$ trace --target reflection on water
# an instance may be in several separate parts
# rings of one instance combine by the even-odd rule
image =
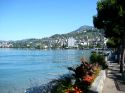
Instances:
[[[49,82],[49,80],[56,78],[58,78],[58,76],[69,72],[67,69],[68,66],[72,66],[78,64],[81,57],[84,56],[89,57],[90,53],[90,51],[88,50],[38,50],[20,49],[0,49],[0,93],[23,93],[26,88],[37,85],[43,84]]]

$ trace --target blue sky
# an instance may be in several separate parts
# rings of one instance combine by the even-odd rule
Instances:
[[[97,0],[0,0],[0,40],[18,40],[30,38],[39,38],[48,37],[55,34],[61,34],[70,32],[74,30],[75,30],[81,26],[86,25],[93,26],[92,16],[96,14],[96,6]]]

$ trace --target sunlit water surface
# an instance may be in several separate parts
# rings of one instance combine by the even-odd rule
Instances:
[[[39,50],[21,49],[13,49],[1,48],[0,51],[0,93],[24,93],[25,89],[38,85],[40,85],[46,83],[55,78],[57,78],[61,75],[68,73],[67,67],[76,65],[80,63],[80,58],[84,56],[89,57],[90,55],[90,50]]]

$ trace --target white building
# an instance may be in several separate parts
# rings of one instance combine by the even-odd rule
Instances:
[[[80,44],[84,46],[88,46],[89,44],[90,43],[85,41],[80,43]]]
[[[104,45],[106,45],[106,44],[108,40],[108,39],[104,37]]]
[[[71,38],[68,39],[68,47],[75,47],[76,46],[75,42],[76,44],[76,40],[75,39],[71,37]]]

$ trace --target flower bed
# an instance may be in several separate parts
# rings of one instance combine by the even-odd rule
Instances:
[[[106,63],[104,59],[104,55],[96,53],[93,53],[90,58],[90,62],[87,61],[86,58],[81,58],[81,64],[78,66],[74,68],[70,67],[71,68],[67,68],[75,73],[73,74],[75,81],[71,88],[66,89],[66,92],[64,93],[90,93],[88,92],[93,91],[97,93],[101,93],[104,83],[104,81],[106,77],[105,70],[100,70],[102,69],[106,69],[107,67]]]
[[[81,60],[81,64],[78,66],[74,68],[70,67],[71,68],[67,68],[75,73],[73,74],[75,82],[74,83],[71,88],[65,90],[67,91],[64,93],[87,93],[91,85],[94,81],[96,77],[97,77],[99,73],[101,68],[100,67],[97,63],[93,63],[92,65],[92,63],[88,63],[85,59],[86,58],[82,58]]]

